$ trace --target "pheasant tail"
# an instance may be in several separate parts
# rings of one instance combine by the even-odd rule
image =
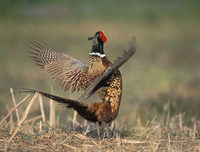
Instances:
[[[46,97],[50,99],[52,99],[52,100],[65,105],[67,108],[72,108],[76,110],[83,109],[83,108],[87,108],[87,105],[84,103],[74,100],[61,97],[57,96],[44,92],[32,89],[24,89],[18,92],[22,92],[33,93],[37,92]]]

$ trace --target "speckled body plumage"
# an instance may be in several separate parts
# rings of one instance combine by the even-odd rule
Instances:
[[[84,118],[93,122],[98,122],[99,124],[104,123],[102,122],[108,123],[112,122],[117,116],[119,111],[119,109],[122,93],[122,80],[120,71],[117,69],[114,73],[107,78],[102,84],[99,85],[101,86],[96,92],[96,93],[102,100],[102,102],[96,101],[91,105],[88,106],[86,112],[87,110],[87,115],[85,111],[84,113],[77,112]],[[104,73],[107,68],[108,68],[109,64],[111,64],[107,57],[103,57],[103,58],[96,56],[90,56],[90,62],[89,73],[95,77]],[[92,120],[89,115],[93,115],[94,117]]]

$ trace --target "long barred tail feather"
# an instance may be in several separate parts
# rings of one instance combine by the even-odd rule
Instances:
[[[57,102],[60,103],[64,104],[67,108],[74,108],[76,110],[84,108],[88,107],[87,106],[87,105],[81,102],[74,100],[61,97],[50,94],[45,92],[40,91],[33,89],[23,88],[19,90],[14,93],[33,93],[37,92],[44,96]]]

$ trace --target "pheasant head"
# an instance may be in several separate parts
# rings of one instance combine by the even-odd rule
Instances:
[[[100,57],[104,57],[105,56],[104,49],[104,43],[106,43],[107,39],[103,32],[102,31],[98,31],[98,33],[97,31],[93,37],[89,37],[88,40],[92,40],[93,42],[92,48],[90,54],[91,55],[96,55]]]

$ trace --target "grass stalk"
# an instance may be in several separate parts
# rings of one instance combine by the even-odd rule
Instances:
[[[12,133],[14,126],[13,119],[13,115],[11,113],[8,125],[6,128],[10,125],[10,135]],[[8,105],[6,105],[6,108],[9,113],[10,109],[8,106]]]
[[[14,132],[11,136],[8,141],[8,145],[10,143],[15,136],[22,124],[25,120],[26,119],[31,107],[38,96],[39,94],[36,92],[28,105],[25,111],[22,116],[22,117],[17,126],[17,127]]]
[[[11,96],[14,106],[16,106],[16,100],[14,94],[13,88],[10,88],[10,92]],[[15,112],[16,112],[17,122],[19,123],[20,118],[18,109],[16,107]]]
[[[72,127],[75,128],[77,123],[76,124],[77,116],[77,112],[75,111],[74,110],[72,122]]]
[[[0,123],[0,127],[6,119],[11,115],[13,111],[23,103],[29,98],[31,94],[27,94],[18,104],[11,109],[8,113],[2,120]]]
[[[42,119],[45,124],[46,121],[45,112],[44,111],[43,100],[41,95],[38,96],[40,108]]]
[[[38,116],[36,116],[27,120],[24,121],[24,125],[25,124],[32,122],[36,122],[35,121],[42,118],[42,116],[40,115]]]
[[[50,116],[49,121],[50,119],[50,125],[51,127],[55,126],[55,105],[53,100],[51,98],[50,100]],[[53,88],[51,85],[51,94],[53,94]]]

